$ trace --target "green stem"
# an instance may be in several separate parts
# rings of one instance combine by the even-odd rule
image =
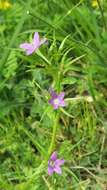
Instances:
[[[59,120],[59,112],[58,114],[57,112],[56,117],[53,127],[53,131],[50,145],[48,150],[48,154],[49,156],[52,152],[55,146],[55,141],[57,129]]]
[[[100,0],[97,0],[98,5],[101,13],[104,26],[104,27],[106,31],[106,24],[104,16],[103,10],[100,3]]]

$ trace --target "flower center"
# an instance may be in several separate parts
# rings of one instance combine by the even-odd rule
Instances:
[[[54,167],[55,165],[55,163],[52,159],[50,162],[51,167]]]
[[[54,104],[57,105],[59,104],[59,99],[57,98],[54,100]]]

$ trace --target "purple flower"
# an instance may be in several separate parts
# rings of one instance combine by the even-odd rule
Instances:
[[[26,41],[26,43],[22,43],[20,46],[20,48],[24,49],[24,50],[26,53],[26,55],[30,55],[34,52],[43,44],[48,40],[46,38],[40,39],[38,32],[35,32],[34,35],[33,41],[31,43],[27,43]]]
[[[54,109],[58,109],[58,107],[65,107],[66,105],[65,104],[64,97],[65,93],[63,92],[62,91],[59,95],[55,93],[56,92],[51,89],[50,91],[51,99],[50,98],[49,102],[53,107]]]
[[[49,161],[48,162],[48,174],[51,175],[55,172],[55,173],[60,174],[62,174],[61,165],[63,165],[65,161],[63,159],[61,160],[62,159],[57,159],[57,153],[55,152],[53,152],[51,156]]]

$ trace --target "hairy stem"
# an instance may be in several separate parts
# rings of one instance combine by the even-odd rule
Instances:
[[[59,113],[57,113],[56,116],[55,121],[53,127],[53,131],[50,145],[48,150],[48,154],[49,156],[52,152],[55,146],[55,141],[57,129],[59,120]]]

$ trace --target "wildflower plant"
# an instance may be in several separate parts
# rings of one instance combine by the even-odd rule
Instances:
[[[57,159],[57,154],[55,151],[51,156],[48,162],[48,174],[51,175],[55,172],[59,174],[61,174],[62,173],[61,168],[60,166],[64,164],[64,160]],[[38,32],[35,32],[33,42],[31,44],[27,43],[22,44],[21,43],[20,48],[25,49],[26,53],[26,55],[30,55],[31,54],[37,49],[41,46],[40,45],[46,42],[46,39],[42,39],[42,40],[39,39],[39,35]],[[64,92],[62,92],[59,94],[58,94],[52,89],[50,89],[51,100],[50,98],[49,103],[50,104],[52,105],[54,110],[58,109],[60,107],[65,107],[64,94]],[[49,154],[51,153],[54,147],[55,142],[55,138],[57,130],[57,128],[56,127],[58,122],[59,116],[60,115],[56,116],[53,128],[53,134],[51,142],[49,149]]]
[[[101,190],[106,189],[107,180],[106,167],[107,169],[106,154],[106,126],[107,114],[106,104],[107,70],[106,68],[107,32],[106,11],[107,5],[106,1],[91,1],[66,0],[42,1],[40,0],[12,1],[12,6],[4,4],[4,2],[11,2],[0,0],[0,9],[5,9],[0,11],[0,40],[1,44],[0,59],[0,150],[0,189],[17,190],[40,190],[62,190],[69,189],[77,190],[96,189]],[[32,41],[28,41],[27,34],[33,35]],[[92,6],[97,7],[97,9],[92,8]],[[95,2],[94,6],[91,2]],[[44,37],[44,33],[47,38]]]

